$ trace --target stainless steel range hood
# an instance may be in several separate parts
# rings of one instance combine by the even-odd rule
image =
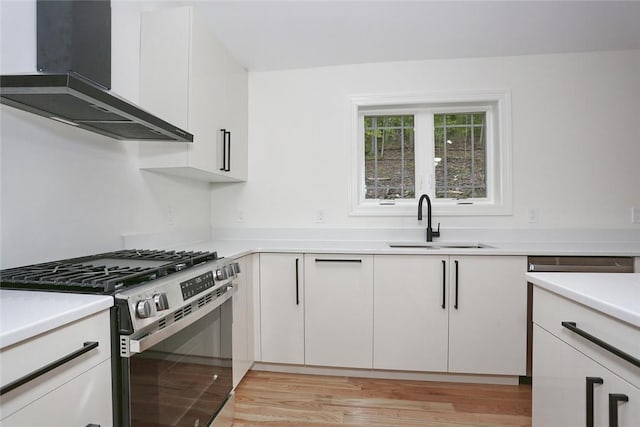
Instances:
[[[63,1],[37,0],[37,64],[38,72],[25,74],[0,75],[0,103],[120,140],[193,142],[193,135],[167,122],[109,91],[111,76],[111,16],[109,1]]]

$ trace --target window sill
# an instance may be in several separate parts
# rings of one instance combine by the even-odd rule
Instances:
[[[471,204],[444,202],[432,202],[432,216],[501,216],[512,215],[512,209],[510,205],[482,202],[475,202]],[[417,203],[408,203],[404,202],[393,205],[383,205],[376,203],[371,203],[361,204],[353,208],[348,216],[357,217],[410,217],[417,216]]]

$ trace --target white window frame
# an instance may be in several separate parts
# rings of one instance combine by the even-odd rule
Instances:
[[[350,157],[350,175],[349,196],[350,216],[417,216],[417,200],[421,194],[428,194],[432,200],[433,216],[512,215],[512,198],[511,109],[510,92],[506,90],[469,91],[413,94],[392,94],[353,96],[349,97],[350,124],[348,137],[351,142]],[[416,199],[378,200],[365,200],[364,143],[364,116],[373,114],[386,115],[398,115],[415,114],[415,141],[422,139],[420,135],[424,132],[433,133],[432,114],[448,112],[465,112],[485,111],[487,115],[487,136],[486,140],[487,152],[487,197],[480,199],[435,199],[434,164],[426,160],[433,156],[433,136],[425,139],[430,142],[428,146],[421,144],[415,145],[416,190]],[[422,114],[431,116],[431,121],[420,120],[417,116]]]

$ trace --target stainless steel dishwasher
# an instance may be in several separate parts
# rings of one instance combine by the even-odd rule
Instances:
[[[528,259],[528,272],[583,273],[634,273],[634,262],[633,257],[585,256],[530,256]],[[533,294],[533,285],[528,282],[527,311],[527,376],[531,378],[532,372],[532,339],[533,327],[532,316]]]

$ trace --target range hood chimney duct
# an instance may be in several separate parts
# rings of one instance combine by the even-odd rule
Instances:
[[[0,75],[0,103],[120,140],[193,142],[193,135],[167,122],[109,91],[111,87],[111,9],[109,0],[95,0],[91,1],[73,0],[60,1],[37,0],[37,73]]]

